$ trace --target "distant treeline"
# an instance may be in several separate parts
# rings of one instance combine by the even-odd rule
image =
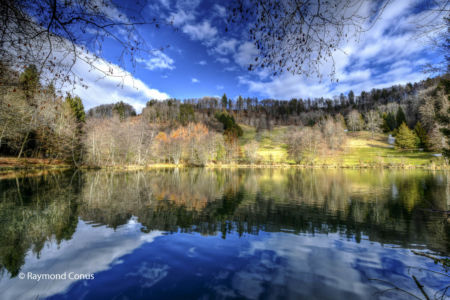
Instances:
[[[105,104],[97,106],[88,110],[87,115],[88,117],[97,118],[110,118],[114,116],[114,115],[118,115],[120,119],[124,120],[123,119],[128,117],[137,116],[135,109],[130,105],[121,101],[113,104]]]
[[[153,112],[151,114],[155,120],[166,121],[177,121],[177,116],[182,124],[187,118],[181,116],[189,112],[210,116],[219,110],[225,110],[234,113],[238,121],[250,125],[267,129],[274,125],[301,125],[310,126],[315,124],[326,115],[335,115],[340,113],[345,116],[353,109],[363,114],[374,109],[386,114],[391,113],[395,114],[400,105],[407,116],[407,125],[413,128],[416,123],[422,119],[418,108],[425,103],[425,97],[435,97],[437,92],[436,88],[440,82],[448,89],[448,81],[441,77],[437,77],[412,84],[408,83],[404,86],[400,85],[382,89],[373,89],[369,92],[363,91],[358,97],[351,90],[347,95],[341,94],[333,99],[321,98],[308,99],[294,98],[290,100],[283,100],[269,99],[259,100],[255,98],[244,98],[240,96],[234,100],[229,98],[224,94],[221,98],[213,97],[205,97],[197,99],[187,99],[183,100],[171,99],[163,101],[151,100],[145,106]],[[440,108],[441,103],[435,105]]]
[[[397,147],[404,149],[422,148],[426,151],[442,151],[448,155],[449,117],[449,81],[447,77],[438,77],[411,84],[383,89],[374,89],[356,96],[353,92],[330,99],[292,99],[288,101],[239,97],[233,101],[224,94],[221,98],[211,97],[184,100],[170,99],[162,101],[149,100],[139,116],[132,106],[123,102],[97,106],[85,112],[82,101],[79,97],[70,95],[61,96],[52,85],[42,87],[36,67],[30,65],[21,75],[0,65],[2,75],[1,82],[10,82],[0,87],[0,154],[21,157],[38,157],[62,160],[77,165],[93,165],[97,166],[131,164],[144,165],[154,163],[184,163],[198,165],[213,163],[257,163],[258,142],[253,141],[244,145],[238,141],[243,132],[240,123],[252,126],[259,130],[269,130],[278,125],[289,125],[289,129],[284,137],[290,158],[299,163],[304,157],[316,154],[319,149],[327,149],[332,152],[341,149],[345,141],[345,131],[369,130],[373,134],[379,131],[389,132],[395,136]]]

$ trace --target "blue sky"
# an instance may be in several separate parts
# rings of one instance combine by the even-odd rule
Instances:
[[[146,43],[157,49],[162,46],[171,45],[162,51],[157,50],[150,55],[139,56],[135,67],[120,64],[118,60],[118,48],[112,40],[106,40],[100,64],[111,66],[126,75],[127,79],[102,78],[80,61],[74,69],[90,85],[87,90],[76,86],[74,92],[82,97],[86,108],[122,100],[131,104],[139,111],[150,98],[163,99],[168,97],[182,99],[209,96],[220,96],[224,93],[233,98],[239,95],[252,97],[286,99],[297,98],[332,97],[352,90],[358,95],[361,91],[418,81],[430,75],[422,73],[422,66],[435,60],[439,57],[426,41],[415,38],[416,23],[425,22],[428,16],[421,8],[421,2],[414,0],[395,0],[391,2],[380,18],[371,29],[359,37],[358,41],[351,41],[334,54],[337,83],[325,77],[321,80],[298,75],[286,74],[275,78],[264,71],[248,71],[248,65],[258,52],[247,38],[245,29],[225,32],[226,8],[223,1],[195,0],[190,1],[156,0],[145,6],[142,14],[155,15],[167,22],[172,22],[174,26],[163,26],[159,29],[149,26],[140,27],[139,30]],[[331,65],[326,62],[321,66],[326,75]],[[368,0],[367,11],[371,7]]]

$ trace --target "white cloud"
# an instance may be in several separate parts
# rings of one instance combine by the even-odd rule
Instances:
[[[227,66],[229,67],[225,67],[224,70],[230,72],[238,70],[237,69],[237,67],[235,66]]]
[[[218,42],[216,47],[212,50],[215,50],[213,51],[221,55],[224,55],[233,54],[235,51],[236,46],[238,42],[236,39],[230,39],[226,40],[223,40]]]
[[[102,104],[107,104],[119,101],[124,101],[130,103],[138,112],[144,107],[146,102],[150,99],[168,99],[169,95],[156,89],[152,88],[146,83],[139,79],[134,77],[129,71],[123,69],[118,65],[110,63],[94,54],[87,52],[81,47],[77,46],[72,50],[73,45],[68,40],[61,40],[53,39],[51,53],[58,65],[52,70],[44,69],[41,78],[54,81],[56,89],[64,93],[68,92],[80,96],[86,109]],[[158,60],[153,62],[159,67],[172,68],[173,61],[160,51],[157,55]],[[41,56],[37,58],[35,64],[37,65],[41,64],[49,50],[48,45],[45,44],[40,47]],[[61,77],[66,74],[68,79]],[[56,73],[60,77],[54,77]]]
[[[201,0],[177,0],[176,3],[176,7],[180,10],[188,11],[190,12],[194,12],[200,4],[201,2]]]
[[[179,11],[170,14],[169,21],[173,23],[175,26],[179,26],[191,21],[195,20],[195,16],[191,13],[187,13],[183,10],[177,10]]]
[[[219,90],[223,90],[224,88],[224,86],[222,85],[216,85],[216,89]]]
[[[394,247],[387,247],[369,240],[368,236],[363,236],[360,242],[355,243],[353,239],[347,239],[337,233],[321,234],[269,234],[262,240],[249,240],[249,247],[241,249],[239,256],[243,259],[249,259],[251,263],[242,265],[238,271],[230,274],[231,287],[226,292],[250,299],[258,299],[268,295],[275,299],[288,297],[295,299],[311,298],[310,294],[320,298],[330,297],[335,299],[358,298],[370,298],[378,291],[387,289],[386,285],[378,286],[367,284],[367,278],[382,276],[388,282],[393,282],[402,287],[408,287],[411,282],[402,281],[398,273],[384,273],[382,266],[386,264],[386,257],[403,266],[420,266],[425,263],[420,256],[412,255],[406,250],[397,251]],[[428,278],[430,274],[417,272],[418,276]],[[320,277],[320,285],[316,282]],[[383,274],[378,276],[374,274]]]
[[[183,26],[182,31],[190,36],[191,39],[196,40],[205,41],[213,39],[217,34],[217,29],[211,25],[209,21],[206,20],[201,23],[195,24],[187,24]]]
[[[139,59],[141,58],[136,59],[137,62],[145,64],[146,68],[150,70],[161,69],[167,69],[171,70],[175,68],[174,64],[174,60],[164,53],[160,51],[154,52],[154,56],[148,59]]]
[[[47,241],[38,258],[30,250],[21,269],[23,273],[44,274],[62,274],[72,272],[76,274],[90,274],[97,273],[110,269],[112,264],[120,263],[120,258],[132,252],[145,243],[150,243],[157,237],[163,234],[157,230],[147,234],[141,232],[142,225],[131,218],[127,224],[114,230],[105,226],[92,226],[81,220],[78,222],[77,229],[70,240],[59,243],[55,240]],[[3,299],[28,299],[45,298],[62,293],[68,289],[70,285],[76,283],[76,279],[56,280],[51,281],[45,280],[38,281],[30,280],[22,280],[16,277],[9,280],[0,280],[0,287]]]
[[[160,3],[166,8],[170,8],[171,1],[169,0],[159,0]]]
[[[205,60],[202,60],[198,62],[198,64],[203,66],[208,64],[207,63]]]
[[[131,73],[114,64],[112,64],[101,59],[94,59],[90,54],[85,54],[86,61],[78,59],[72,69],[77,76],[83,79],[83,83],[89,86],[87,89],[78,84],[63,87],[64,90],[80,96],[83,101],[85,108],[88,109],[98,105],[111,103],[119,101],[123,101],[133,105],[138,112],[144,107],[146,102],[150,99],[168,99],[169,95],[156,89],[151,88],[145,83],[139,79],[135,78]],[[105,74],[111,74],[106,77]]]
[[[414,69],[415,64],[408,63],[410,65],[401,64],[394,66],[389,70],[375,75],[369,70],[357,70],[343,74],[339,78],[339,84],[334,84],[329,80],[325,80],[321,82],[307,77],[286,73],[276,77],[270,76],[265,80],[259,79],[251,79],[247,76],[242,76],[238,77],[239,83],[248,86],[249,91],[258,93],[272,98],[288,100],[292,98],[301,98],[332,97],[341,93],[346,93],[352,89],[357,95],[364,91],[369,91],[374,88],[385,88],[394,85],[405,84],[409,82],[416,82],[422,80],[426,75],[421,72]]]
[[[228,58],[224,57],[220,57],[216,58],[216,62],[217,61],[221,63],[226,64],[230,63],[230,60]]]
[[[340,73],[339,79],[341,82],[350,81],[359,81],[368,80],[370,79],[372,74],[369,68],[364,70],[356,70],[349,73],[345,72],[341,74]]]
[[[111,2],[109,2],[109,5],[105,5],[104,1],[100,0],[91,0],[90,3],[90,7],[95,7],[96,9],[100,9],[103,14],[110,19],[118,22],[129,23],[130,21],[126,16],[125,14],[121,12],[117,6],[116,6]],[[96,13],[98,12],[88,11],[92,13]]]
[[[343,51],[338,50],[333,55],[338,83],[334,83],[328,78],[321,80],[298,75],[286,74],[275,77],[259,72],[239,77],[239,82],[248,86],[249,91],[256,92],[269,97],[288,99],[295,97],[330,97],[353,90],[357,94],[364,90],[368,91],[374,88],[381,88],[399,84],[418,81],[427,77],[421,71],[420,66],[427,62],[428,58],[421,55],[427,51],[428,45],[422,41],[414,38],[412,23],[423,18],[422,13],[413,15],[412,11],[415,1],[411,1],[392,2],[377,22],[369,31],[362,35],[358,41],[351,41],[344,47]],[[243,43],[238,49],[234,57],[239,66],[245,67],[252,63],[252,57],[258,53],[251,43]],[[328,74],[331,70],[333,64],[329,61],[322,65],[320,71],[324,74]]]
[[[192,78],[191,81],[193,83],[199,83],[199,80],[196,78]]]
[[[238,50],[234,56],[236,63],[240,65],[242,67],[247,67],[252,63],[253,63],[255,58],[258,54],[258,51],[252,42],[245,42],[238,47]]]
[[[298,76],[294,76],[290,74],[286,74],[276,77],[271,77],[270,81],[251,80],[246,77],[238,77],[240,83],[248,86],[249,91],[262,94],[272,98],[288,100],[292,98],[296,98],[300,97],[305,98],[311,97],[312,98],[324,95],[329,89],[326,84],[310,84],[305,80]]]
[[[215,4],[213,8],[214,12],[220,17],[225,18],[226,16],[226,8],[218,4]]]

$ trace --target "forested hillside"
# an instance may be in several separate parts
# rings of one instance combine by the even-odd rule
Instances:
[[[0,114],[0,155],[5,156],[42,158],[62,161],[78,166],[102,166],[145,165],[165,163],[197,165],[218,164],[265,164],[269,163],[314,164],[318,157],[343,157],[348,142],[361,137],[357,132],[363,131],[367,140],[387,141],[388,133],[395,137],[395,151],[408,157],[414,151],[448,154],[449,91],[450,87],[448,77],[437,77],[414,83],[382,89],[375,89],[356,95],[351,91],[346,95],[342,94],[332,99],[321,98],[284,100],[247,98],[230,99],[224,94],[221,98],[209,97],[182,100],[172,99],[162,101],[150,100],[139,115],[131,105],[121,102],[98,106],[85,112],[82,101],[78,96],[57,92],[52,84],[42,86],[35,66],[29,66],[21,74],[2,66]]]

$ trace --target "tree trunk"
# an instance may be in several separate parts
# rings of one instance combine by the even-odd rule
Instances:
[[[22,154],[23,150],[28,138],[30,131],[27,131],[27,133],[22,144],[20,151],[18,155],[18,158],[20,158]]]
[[[5,125],[0,136],[0,148],[1,150],[2,140],[3,136],[6,129],[6,125]]]

